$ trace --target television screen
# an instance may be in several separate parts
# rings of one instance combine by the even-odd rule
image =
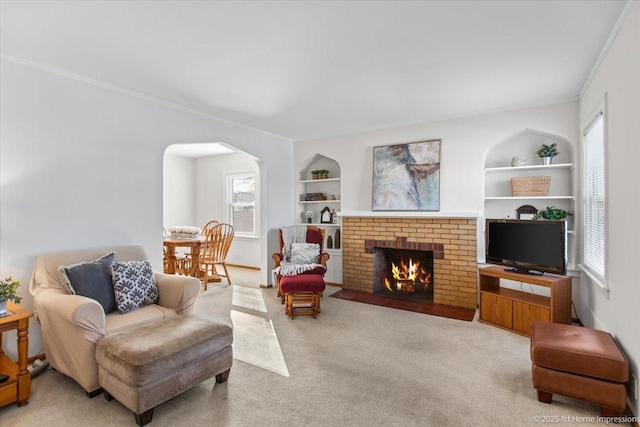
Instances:
[[[533,274],[537,273],[548,272],[560,274],[566,274],[566,221],[522,220],[486,219],[486,262],[490,263],[512,267],[515,271]]]

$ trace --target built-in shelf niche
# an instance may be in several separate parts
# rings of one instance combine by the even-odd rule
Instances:
[[[342,283],[342,245],[336,250],[336,232],[341,231],[341,219],[336,215],[336,223],[321,223],[320,212],[326,207],[333,209],[337,214],[341,209],[341,169],[339,164],[336,160],[320,154],[316,154],[300,164],[297,170],[296,191],[296,219],[298,223],[316,226],[325,229],[325,239],[324,243],[325,251],[331,255],[327,265],[327,272],[325,276],[325,281],[333,283]],[[304,200],[305,193],[322,193],[332,200]],[[328,178],[324,179],[313,179],[311,171],[324,168],[329,171]],[[313,213],[312,223],[308,223],[305,214],[309,210]],[[329,236],[331,240],[332,248],[328,248]]]
[[[550,206],[564,209],[572,213],[575,213],[575,161],[574,148],[570,141],[561,136],[533,129],[525,129],[495,144],[486,151],[484,166],[484,218],[517,218],[516,210],[523,205],[531,205],[540,210]],[[511,190],[511,177],[551,176],[548,196],[513,197]],[[575,269],[575,248],[576,242],[574,226],[575,218],[569,216],[568,223],[569,228],[568,239],[568,268]],[[542,160],[535,152],[544,144],[548,145],[557,143],[559,154],[554,157],[552,165],[543,165]],[[527,162],[518,166],[511,166],[514,156]]]

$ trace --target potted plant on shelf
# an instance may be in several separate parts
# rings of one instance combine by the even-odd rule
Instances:
[[[547,207],[546,209],[538,211],[533,218],[535,220],[541,219],[548,220],[563,220],[572,214],[567,211],[563,209],[556,208],[555,205],[551,207]]]
[[[19,303],[22,299],[16,293],[17,289],[21,282],[12,280],[12,277],[8,277],[3,280],[0,280],[0,315],[6,314],[7,308],[7,301],[10,300],[15,303]]]
[[[552,163],[552,159],[559,154],[559,151],[556,143],[552,143],[551,145],[543,144],[536,152],[542,159],[544,165],[548,165]]]
[[[314,179],[327,179],[330,172],[328,171],[330,170],[322,169],[312,170],[311,173]]]

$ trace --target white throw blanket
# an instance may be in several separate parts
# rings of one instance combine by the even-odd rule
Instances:
[[[274,274],[284,276],[293,276],[298,275],[304,272],[312,270],[319,267],[325,268],[320,264],[315,263],[311,264],[294,264],[289,262],[283,261],[280,266],[273,270]]]
[[[307,225],[296,225],[294,226],[282,227],[283,248],[282,249],[283,254],[282,254],[285,261],[290,261],[291,251],[291,243],[302,243],[306,242]]]

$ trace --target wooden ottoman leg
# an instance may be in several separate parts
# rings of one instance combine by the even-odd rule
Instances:
[[[545,391],[539,390],[537,390],[538,398],[539,402],[546,403],[551,403],[553,394]]]
[[[151,422],[152,420],[154,408],[152,408],[140,414],[134,414],[135,419],[137,424],[142,427],[143,426]]]
[[[285,314],[291,315],[292,320],[293,318],[293,294],[291,293],[286,293],[288,294],[284,294],[285,304]]]
[[[103,392],[103,389],[101,388],[99,388],[91,392],[86,392],[88,398],[93,398],[97,396]]]
[[[216,382],[219,383],[223,383],[227,381],[230,373],[230,369],[227,370],[217,375],[216,376]]]

